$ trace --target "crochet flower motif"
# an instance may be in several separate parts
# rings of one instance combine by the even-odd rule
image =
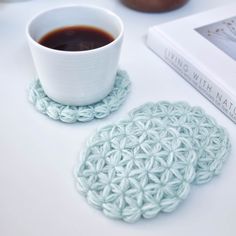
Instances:
[[[170,126],[177,129],[179,133],[191,142],[198,155],[198,160],[196,170],[196,177],[194,183],[197,184],[201,184],[209,182],[212,178],[220,173],[224,163],[229,155],[231,148],[229,137],[225,129],[217,125],[216,121],[205,113],[200,107],[190,107],[187,103],[181,102],[174,103],[164,102],[159,102],[157,103],[152,103],[146,104],[130,112],[130,117],[139,117],[148,114],[150,120],[155,119],[159,119],[165,123],[165,125]]]
[[[152,218],[161,212],[172,212],[188,196],[191,182],[198,184],[207,182],[220,171],[230,149],[230,143],[228,137],[223,128],[219,127],[212,118],[208,116],[199,108],[190,106],[185,103],[175,103],[161,102],[156,104],[150,103],[131,111],[127,119],[100,129],[89,141],[81,156],[80,163],[75,171],[76,182],[79,191],[86,196],[89,204],[103,211],[104,214],[112,218],[121,219],[127,222],[135,222],[142,218]]]
[[[136,222],[140,217],[151,218],[157,215],[160,211],[167,212],[173,211],[179,204],[188,195],[191,183],[195,176],[196,154],[188,140],[179,136],[175,129],[170,128],[164,129],[159,122],[151,122],[147,120],[136,120],[128,122],[122,122],[114,126],[108,126],[99,131],[90,141],[89,146],[84,155],[84,160],[76,172],[79,190],[86,195],[89,203],[97,208],[102,209],[105,214],[113,218],[123,219],[128,222]]]
[[[109,95],[97,103],[85,106],[69,106],[58,103],[49,98],[45,93],[43,89],[39,80],[34,80],[29,89],[29,100],[35,107],[38,111],[46,115],[55,120],[59,120],[66,123],[85,122],[90,121],[94,119],[100,119],[104,118],[108,116],[113,112],[119,109],[125,100],[130,90],[131,83],[129,79],[128,74],[124,71],[118,71],[113,89]]]

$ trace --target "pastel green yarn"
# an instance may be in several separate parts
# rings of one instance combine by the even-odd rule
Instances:
[[[160,102],[146,104],[130,112],[128,118],[115,124],[107,126],[97,131],[93,137],[89,140],[87,145],[81,154],[80,162],[75,171],[76,184],[79,191],[86,197],[89,204],[103,211],[106,216],[117,219],[121,219],[127,222],[135,222],[142,218],[152,218],[161,212],[172,212],[189,195],[191,183],[201,184],[209,181],[214,176],[219,173],[230,151],[230,144],[228,136],[224,129],[218,126],[212,118],[205,114],[201,108],[191,107],[185,103],[176,103]]]
[[[164,102],[152,103],[146,104],[129,113],[130,117],[143,116],[141,115],[149,116],[150,121],[157,118],[165,122],[166,125],[176,128],[182,136],[190,140],[198,155],[198,160],[196,168],[196,177],[194,183],[197,184],[201,184],[209,182],[212,178],[220,173],[224,163],[229,155],[231,148],[230,141],[226,130],[216,123],[215,119],[206,114],[200,107],[192,107],[183,102],[172,103],[163,101]]]
[[[59,120],[66,123],[87,122],[96,119],[100,119],[104,118],[108,116],[113,112],[119,109],[120,106],[122,105],[130,91],[130,87],[131,83],[129,79],[128,74],[124,71],[119,70],[117,74],[115,82],[114,87],[110,94],[100,101],[94,104],[89,105],[85,106],[69,106],[58,103],[49,98],[45,93],[41,85],[39,80],[33,81],[30,87],[28,96],[29,100],[35,107],[38,111],[46,115],[55,120]]]
[[[165,129],[158,121],[154,123],[147,120],[137,121],[122,121],[115,125],[108,126],[97,132],[90,141],[86,150],[82,157],[83,160],[76,173],[77,183],[78,189],[86,196],[89,203],[93,206],[102,210],[104,214],[112,218],[121,219],[127,222],[134,222],[140,219],[140,217],[149,218],[153,218],[160,212],[172,212],[189,193],[191,183],[195,176],[195,166],[197,158],[196,154],[192,147],[191,143],[183,137],[179,138],[179,133],[175,129],[169,128]]]

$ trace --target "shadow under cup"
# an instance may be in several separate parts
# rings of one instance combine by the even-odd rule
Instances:
[[[102,8],[90,6],[69,6],[56,8],[40,13],[31,20],[27,27],[27,36],[32,55],[37,73],[43,88],[45,92],[49,97],[57,102],[67,105],[86,105],[94,103],[100,100],[110,93],[113,87],[116,75],[121,47],[123,38],[123,24],[120,18],[110,11]],[[56,29],[71,26],[79,26],[77,25],[88,26],[92,26],[104,30],[113,36],[114,41],[102,47],[85,51],[61,51],[41,46],[38,42],[44,35]]]

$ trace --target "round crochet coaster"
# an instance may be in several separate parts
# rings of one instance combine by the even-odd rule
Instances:
[[[154,121],[158,119],[165,123],[166,126],[169,126],[177,129],[181,136],[191,141],[194,148],[198,155],[198,160],[196,168],[196,177],[194,183],[197,184],[202,184],[210,181],[215,176],[219,174],[222,169],[224,163],[230,153],[231,147],[229,137],[225,129],[218,125],[214,119],[206,114],[200,107],[192,107],[183,102],[171,103],[163,101],[164,102],[152,103],[146,104],[130,112],[129,116],[133,119],[139,119],[143,116],[146,120],[149,117],[150,122]]]
[[[137,114],[131,119],[125,120],[113,125],[107,126],[101,129],[90,139],[86,148],[82,154],[80,163],[75,172],[77,186],[80,192],[86,196],[88,203],[104,212],[104,214],[112,218],[121,219],[127,222],[134,222],[138,220],[142,217],[147,218],[153,218],[160,212],[171,212],[186,198],[190,190],[190,183],[195,179],[195,168],[197,160],[197,156],[189,139],[180,134],[177,129],[167,126],[166,123],[158,119],[151,119],[147,116]]]
[[[113,112],[119,109],[119,108],[125,100],[130,90],[131,83],[129,79],[128,74],[124,71],[118,71],[115,82],[114,87],[110,94],[100,101],[94,104],[85,106],[69,106],[58,103],[49,98],[45,93],[41,85],[39,80],[35,80],[31,85],[29,91],[29,100],[36,108],[40,112],[46,115],[55,120],[59,120],[66,123],[85,122],[92,121],[90,120],[104,118],[108,116]]]

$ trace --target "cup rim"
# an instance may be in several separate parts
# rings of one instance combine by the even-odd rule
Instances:
[[[27,37],[34,45],[50,52],[52,52],[60,54],[75,54],[73,55],[80,54],[88,54],[103,50],[107,48],[109,48],[116,44],[119,40],[120,41],[123,36],[124,32],[124,26],[123,22],[119,16],[110,10],[102,7],[90,5],[88,4],[72,4],[70,5],[61,5],[63,6],[49,8],[41,11],[32,17],[28,22],[26,26],[26,33]],[[119,34],[113,41],[108,44],[101,47],[89,50],[81,51],[66,51],[54,49],[45,46],[40,44],[34,39],[32,37],[29,31],[32,24],[37,18],[44,14],[54,10],[66,8],[75,8],[73,7],[80,8],[94,9],[96,10],[103,11],[114,17],[118,21],[120,26],[120,30]]]

